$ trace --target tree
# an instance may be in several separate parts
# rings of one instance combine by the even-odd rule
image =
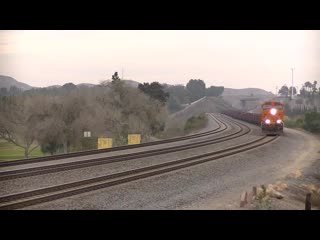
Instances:
[[[75,84],[71,83],[67,83],[63,85],[62,88],[64,90],[67,92],[69,92],[78,88],[77,87]]]
[[[115,146],[127,144],[127,138],[129,133],[140,133],[143,141],[145,141],[150,135],[162,130],[167,116],[166,108],[163,103],[146,93],[140,89],[134,88],[124,85],[119,85],[120,87],[116,88],[116,84],[111,83],[100,87],[96,93],[95,99],[96,102],[95,106],[96,110],[95,124],[95,128],[100,127],[98,131],[113,138]],[[146,91],[151,90],[147,88]]]
[[[189,103],[188,92],[185,86],[181,85],[174,85],[172,86],[166,86],[164,90],[164,91],[169,93],[169,100],[170,102],[170,98],[175,98],[178,104],[184,104]]]
[[[283,85],[280,89],[278,93],[283,96],[288,96],[289,90],[289,88],[285,85]]]
[[[313,85],[312,86],[312,93],[315,94],[316,93],[318,89],[317,88],[317,81],[314,81]]]
[[[223,86],[221,87],[211,86],[211,87],[206,89],[206,96],[212,96],[216,97],[220,96],[223,92],[224,91],[224,87]]]
[[[81,120],[82,116],[86,113],[87,108],[87,99],[83,97],[80,91],[76,91],[70,94],[56,99],[52,107],[51,106],[51,111],[55,113],[53,115],[57,122],[58,121],[61,128],[62,134],[62,141],[64,148],[64,152],[66,153],[70,151],[70,147],[75,144],[81,134],[83,134],[80,126],[76,127],[76,123]]]
[[[300,89],[300,95],[304,98],[306,95],[306,90],[304,86]]]
[[[118,75],[118,72],[115,72],[113,76],[112,74],[112,81],[113,83],[119,81],[120,81],[120,79]]]
[[[199,80],[193,79],[192,79],[187,83],[186,88],[187,89],[190,101],[193,102],[205,96],[206,92],[206,86],[203,80],[197,79]]]
[[[37,140],[39,129],[37,123],[43,120],[46,116],[46,110],[40,107],[44,101],[42,97],[33,97],[18,95],[20,96],[12,96],[8,97],[0,103],[0,137],[13,144],[24,149],[25,158],[28,158],[31,152],[39,146],[36,140]]]
[[[9,95],[17,95],[21,93],[23,91],[21,89],[15,86],[11,86],[9,90]]]
[[[173,113],[179,111],[183,109],[183,107],[179,100],[176,96],[170,95],[170,96],[167,103],[168,109],[170,113]]]
[[[169,95],[169,97],[167,101],[167,105],[168,109],[171,113],[176,112],[182,109],[184,109],[183,108],[182,104],[186,104],[189,103],[189,98],[188,93],[185,86],[181,85],[172,85],[174,86],[165,85],[165,87],[164,91],[168,93]]]
[[[51,118],[44,122],[42,126],[39,126],[40,128],[38,141],[41,147],[41,151],[44,153],[49,153],[52,155],[58,151],[58,150],[63,148],[63,141],[64,137],[63,130],[63,124],[61,120],[53,116],[52,115]]]
[[[148,95],[152,98],[157,100],[163,104],[165,104],[167,100],[169,97],[169,93],[165,92],[164,90],[164,86],[157,82],[152,82],[151,84],[147,83],[139,84],[138,87],[141,91]]]
[[[307,81],[307,83],[306,81],[304,85],[308,93],[309,92],[310,93],[312,91],[313,85],[311,82]]]
[[[296,88],[294,86],[293,88],[293,94],[294,96],[297,92]],[[290,87],[289,90],[288,94],[291,96],[292,92],[292,87]]]
[[[8,94],[7,88],[1,88],[0,91],[0,96],[7,96]]]

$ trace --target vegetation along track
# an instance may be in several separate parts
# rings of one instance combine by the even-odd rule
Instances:
[[[98,177],[49,187],[5,196],[0,197],[0,210],[4,210],[17,209],[50,201],[100,189],[125,183],[149,177],[166,173],[184,168],[230,156],[242,152],[254,149],[276,140],[279,136],[270,137],[264,136],[252,141],[221,150],[204,154],[181,159],[168,162],[121,172]]]
[[[17,165],[21,165],[41,162],[45,162],[49,161],[69,158],[89,155],[105,153],[118,151],[138,148],[174,142],[198,138],[221,132],[227,128],[222,128],[222,126],[212,114],[208,114],[218,125],[218,127],[209,131],[204,132],[181,137],[176,137],[168,139],[138,144],[136,145],[130,145],[115,147],[108,149],[90,150],[86,151],[74,152],[73,153],[53,155],[53,156],[38,157],[16,161],[4,161],[0,162],[0,167],[4,167]]]
[[[70,170],[88,167],[106,164],[123,161],[131,160],[139,158],[159,155],[168,153],[181,151],[204,146],[218,143],[237,138],[249,133],[251,130],[248,126],[233,121],[228,119],[228,121],[232,122],[240,128],[239,130],[230,134],[215,138],[197,142],[176,146],[158,149],[144,151],[133,153],[119,155],[115,156],[103,157],[96,158],[57,164],[50,165],[46,166],[41,166],[22,169],[8,171],[4,171],[0,173],[0,181],[13,179],[32,176],[50,173]],[[223,124],[226,126],[225,124],[221,122]]]

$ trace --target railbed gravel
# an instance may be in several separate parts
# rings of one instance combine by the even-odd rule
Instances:
[[[273,182],[302,164],[308,164],[313,161],[312,155],[319,143],[314,140],[310,135],[293,130],[285,129],[286,135],[282,136],[275,142],[262,147],[232,156],[157,176],[152,177],[74,196],[24,208],[25,209],[221,209],[236,208],[236,205],[231,205],[238,201],[242,191],[246,189],[251,189],[253,185],[265,184],[267,182]],[[259,136],[259,127],[251,126],[255,130],[250,134],[256,137]],[[300,158],[301,152],[305,153]]]

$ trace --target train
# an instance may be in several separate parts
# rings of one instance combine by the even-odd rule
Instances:
[[[283,134],[284,124],[284,104],[280,102],[274,101],[266,101],[261,106],[261,114],[255,113],[244,112],[239,110],[228,110],[221,113],[229,116],[255,125],[260,126],[262,133],[268,135],[275,134],[279,134],[277,135]]]
[[[265,102],[260,106],[262,107],[261,118],[261,129],[263,133],[270,134],[283,134],[284,122],[284,104],[280,102],[272,101],[267,101],[269,102]]]

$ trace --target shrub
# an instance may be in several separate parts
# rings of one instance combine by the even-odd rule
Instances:
[[[186,121],[184,129],[185,133],[189,133],[189,132],[203,128],[207,123],[207,119],[204,113],[203,113],[198,116],[193,116]]]
[[[304,127],[307,131],[319,133],[320,131],[320,113],[316,112],[310,112],[305,114],[305,122]]]
[[[298,117],[300,118],[292,119],[285,119],[284,122],[284,126],[290,128],[303,128],[304,126],[304,117]]]

